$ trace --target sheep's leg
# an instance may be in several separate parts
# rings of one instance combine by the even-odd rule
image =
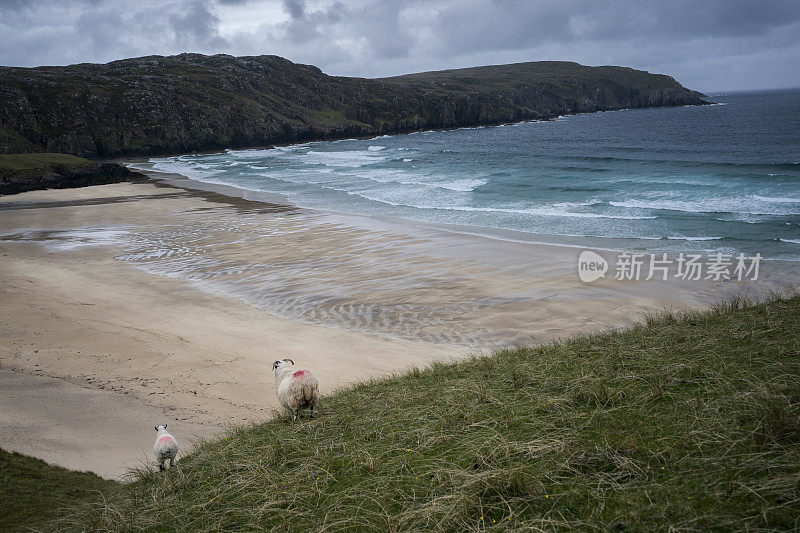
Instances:
[[[298,410],[294,410],[292,411],[293,415],[293,422],[296,421],[297,421],[299,413],[299,408]]]
[[[309,418],[313,418],[314,414],[314,408],[312,405],[310,408],[310,413]]]
[[[169,467],[172,468],[174,464],[174,458],[170,457],[169,460]]]
[[[159,463],[159,469],[160,471],[164,471],[165,469],[164,460],[162,459],[163,460],[159,460],[158,465]]]

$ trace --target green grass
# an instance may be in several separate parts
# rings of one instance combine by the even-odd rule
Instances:
[[[0,179],[10,175],[18,176],[35,177],[59,167],[80,167],[89,166],[94,163],[86,159],[67,154],[57,153],[16,153],[14,154],[0,154]]]
[[[225,438],[201,444],[167,473],[139,471],[134,482],[56,522],[51,528],[102,530],[369,530],[373,531],[428,530],[472,531],[513,529],[609,531],[797,530],[800,520],[800,296],[756,304],[734,300],[704,312],[664,313],[623,331],[590,334],[538,347],[510,349],[452,364],[434,364],[428,368],[343,389],[321,400],[318,418],[292,423],[289,415],[233,431]]]
[[[116,482],[103,479],[91,473],[70,471],[21,454],[0,450],[0,531],[26,531],[41,525],[44,521],[55,518],[63,514],[66,508],[100,499],[103,491],[108,491],[118,485]]]

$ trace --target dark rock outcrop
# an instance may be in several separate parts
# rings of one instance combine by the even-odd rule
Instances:
[[[77,167],[73,166],[56,164],[36,172],[29,171],[9,173],[3,173],[0,177],[0,195],[14,194],[27,191],[45,189],[58,189],[71,188],[131,181],[145,180],[147,178],[142,174],[134,172],[121,165],[113,163],[101,162]]]
[[[297,64],[276,56],[235,57],[224,55],[183,54],[169,57],[151,56],[99,64],[82,64],[63,67],[0,68],[0,151],[47,151],[94,157],[164,154],[393,133],[427,129],[484,125],[550,117],[561,114],[636,107],[704,104],[699,95],[669,77],[621,67],[589,67],[567,62],[537,62],[432,72],[378,79],[331,77],[312,66]]]

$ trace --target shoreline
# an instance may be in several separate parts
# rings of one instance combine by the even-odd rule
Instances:
[[[0,376],[18,383],[3,396],[2,447],[21,451],[71,468],[90,469],[106,477],[119,477],[131,462],[148,456],[153,424],[169,422],[186,452],[192,436],[220,436],[229,425],[263,420],[279,408],[273,392],[271,362],[288,356],[319,376],[323,394],[354,382],[442,360],[451,360],[496,347],[539,343],[579,332],[620,327],[664,307],[703,307],[734,286],[661,282],[582,284],[575,275],[576,250],[552,245],[523,244],[444,231],[427,225],[342,215],[226,195],[215,185],[211,191],[187,186],[202,183],[180,177],[179,185],[155,181],[33,192],[0,198],[0,333],[9,348],[0,358]],[[61,398],[82,398],[88,393],[105,395],[108,409],[90,422],[59,410]],[[86,464],[84,450],[106,427],[118,437],[107,439],[103,465]],[[46,439],[20,442],[18,436],[38,433],[47,430]]]
[[[130,167],[142,173],[155,183],[194,192],[199,192],[218,196],[223,203],[227,199],[254,203],[254,205],[265,204],[281,209],[289,209],[318,216],[329,218],[349,226],[370,230],[376,229],[405,232],[429,232],[434,235],[474,241],[488,247],[497,246],[504,247],[518,244],[542,252],[547,252],[562,256],[573,254],[577,266],[578,250],[589,250],[605,253],[618,253],[631,252],[631,248],[619,247],[613,248],[598,246],[596,240],[587,239],[587,243],[583,245],[559,242],[545,242],[524,236],[548,236],[498,228],[491,228],[425,221],[388,215],[375,215],[355,213],[347,213],[331,209],[303,206],[293,203],[283,195],[238,187],[233,185],[199,180],[177,173]],[[794,261],[767,259],[768,270],[780,276],[793,272]],[[794,277],[794,285],[800,285],[800,277]],[[632,240],[620,238],[616,241]],[[648,249],[640,251],[648,254]],[[577,279],[577,269],[574,273]]]
[[[350,223],[367,227],[376,224],[388,224],[394,227],[414,227],[458,235],[517,244],[583,250],[588,249],[605,252],[634,252],[653,253],[653,251],[636,246],[623,246],[627,242],[644,241],[658,243],[669,242],[679,240],[668,237],[659,238],[586,236],[531,233],[512,229],[429,221],[398,216],[352,213],[316,207],[302,206],[295,203],[282,194],[249,189],[228,184],[196,179],[174,172],[167,172],[141,167],[142,163],[150,165],[149,158],[135,159],[119,159],[119,163],[137,172],[144,174],[150,180],[189,190],[204,191],[245,200],[285,206],[342,218]],[[764,258],[777,271],[792,272],[799,260]],[[570,237],[584,240],[580,243],[563,242],[556,240],[560,237]],[[659,253],[666,252],[672,254],[678,251],[659,249]],[[708,242],[717,242],[723,239],[715,239]],[[693,242],[690,237],[684,242]]]
[[[541,235],[499,228],[482,228],[478,226],[472,226],[431,222],[386,215],[371,215],[348,213],[340,211],[297,205],[283,195],[242,188],[231,185],[193,179],[179,173],[165,172],[129,166],[158,183],[187,190],[201,191],[250,202],[257,202],[326,215],[327,216],[339,218],[359,227],[373,227],[385,224],[391,227],[410,227],[457,235],[461,235],[493,241],[548,247],[579,249],[590,249],[611,252],[623,252],[624,248],[612,248],[525,239],[524,235]],[[481,228],[487,231],[481,234]],[[517,233],[520,238],[513,238]]]

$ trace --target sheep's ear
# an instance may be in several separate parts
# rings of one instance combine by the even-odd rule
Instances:
[[[292,359],[288,359],[288,358],[284,360],[288,361],[288,362],[293,365],[295,364],[293,360]]]
[[[164,428],[166,429],[167,428],[167,424],[164,424]]]
[[[156,426],[153,428],[157,431],[158,431],[158,427]]]

